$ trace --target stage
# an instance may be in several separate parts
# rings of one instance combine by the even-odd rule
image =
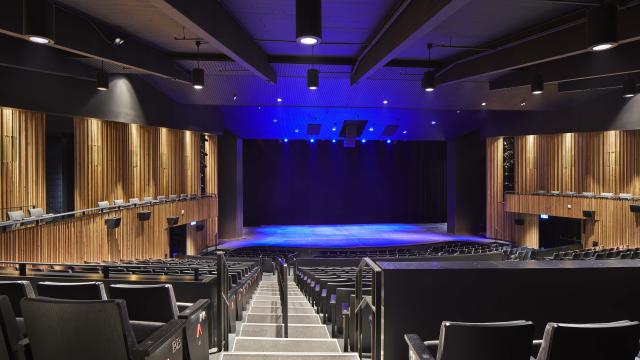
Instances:
[[[368,224],[346,225],[321,225],[248,227],[244,229],[244,235],[242,239],[221,241],[220,249],[234,249],[244,247],[255,247],[260,246],[269,247],[314,248],[318,249],[339,248],[373,247],[412,246],[430,244],[451,241],[462,241],[484,243],[493,241],[482,237],[467,235],[451,235],[446,232],[446,223],[440,224]]]

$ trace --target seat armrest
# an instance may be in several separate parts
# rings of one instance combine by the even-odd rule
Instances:
[[[538,357],[541,346],[543,341],[541,340],[534,340],[532,343],[532,356],[534,359]]]
[[[206,310],[211,300],[205,299],[201,299],[192,304],[186,303],[178,303],[179,308],[189,305],[181,311],[178,316],[179,319],[186,319],[192,316],[192,315],[197,314],[201,311]]]
[[[404,336],[409,348],[409,359],[430,360],[436,360],[433,356],[429,351],[426,345],[418,335],[414,334],[406,334]]]
[[[23,338],[17,343],[16,352],[15,350],[16,360],[27,360],[32,359],[30,344],[29,338]]]
[[[181,318],[176,320],[172,320],[160,328],[139,344],[134,347],[133,352],[133,356],[135,360],[157,360],[155,359],[169,360],[182,359],[183,349],[183,331],[186,321]]]

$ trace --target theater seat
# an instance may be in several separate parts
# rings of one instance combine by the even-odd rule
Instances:
[[[90,282],[70,283],[48,282],[41,282],[37,284],[37,291],[39,296],[61,299],[80,300],[106,300],[107,298],[103,282]]]
[[[187,303],[177,303],[172,284],[144,285],[116,284],[109,287],[109,291],[111,299],[121,299],[125,301],[130,319],[140,323],[138,331],[148,331],[150,327],[165,323],[178,318],[186,320],[185,330],[183,337],[186,344],[185,352],[189,360],[207,360],[209,356],[208,352],[211,347],[208,341],[209,331],[209,326],[207,310],[210,300],[202,299],[193,304]],[[180,305],[185,309],[179,312]]]
[[[593,324],[575,324],[547,323],[542,341],[536,341],[535,345],[540,347],[536,360],[560,360],[569,359],[592,360],[632,360],[637,356],[640,346],[640,323],[627,321]]]
[[[143,359],[182,360],[182,333],[184,326],[184,320],[174,320],[160,326],[146,338],[137,338],[128,317],[125,302],[121,300],[72,300],[37,297],[24,299],[21,304],[29,335],[29,339],[34,360],[139,360]]]
[[[28,346],[28,342],[24,341],[24,336],[17,323],[16,316],[9,298],[5,295],[0,295],[0,359],[17,360],[26,359],[29,352]]]
[[[26,336],[26,330],[20,306],[20,301],[24,298],[30,298],[35,297],[35,294],[31,284],[29,281],[0,281],[0,295],[7,295],[14,313],[16,317],[16,321],[21,333]]]
[[[410,359],[461,360],[530,360],[532,346],[531,342],[534,332],[534,326],[532,322],[524,321],[514,321],[510,322],[478,323],[443,322],[441,326],[439,340],[423,342],[418,335],[413,334],[405,335],[405,339],[409,345]]]

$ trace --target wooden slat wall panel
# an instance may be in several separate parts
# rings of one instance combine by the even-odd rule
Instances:
[[[514,237],[513,239],[518,246],[525,246],[533,248],[539,247],[539,228],[538,223],[539,219],[537,213],[536,215],[524,214],[520,214],[516,216],[524,221],[524,225],[515,226]]]
[[[150,258],[164,258],[169,252],[169,238],[166,220],[167,216],[180,216],[179,226],[194,221],[200,221],[205,224],[205,231],[198,233],[198,239],[192,242],[189,249],[192,255],[207,247],[214,244],[216,228],[207,225],[217,217],[217,197],[207,198],[124,209],[112,212],[74,218],[58,222],[9,231],[0,234],[0,258],[9,261],[71,262]],[[105,219],[114,216],[122,217],[122,226],[114,230],[107,230],[104,223]],[[146,222],[138,222],[136,213],[141,210],[152,210],[152,218]],[[180,214],[184,209],[184,215]]]
[[[6,219],[8,208],[19,207],[24,211],[32,206],[46,208],[45,131],[45,118],[43,113],[0,107],[0,219]]]
[[[206,192],[218,194],[218,178],[217,165],[218,161],[217,142],[217,137],[212,135],[206,135],[207,141],[205,145],[205,150],[208,155],[206,159],[207,168],[206,173]]]
[[[640,194],[640,130],[520,136],[515,137],[515,188],[517,193],[531,193],[538,190],[567,192],[620,193]],[[640,246],[640,218],[629,211],[628,201],[563,197],[543,197],[528,195],[508,195],[504,210],[508,213],[536,215],[542,213],[558,216],[582,218],[582,210],[596,210],[597,222],[587,222],[585,229],[585,245],[590,246],[593,240],[605,246],[619,246],[623,245]],[[508,226],[499,215],[499,204],[502,188],[502,138],[490,138],[487,143],[487,174],[487,234],[492,237],[522,242],[521,234],[508,231]],[[534,244],[527,235],[525,244]]]

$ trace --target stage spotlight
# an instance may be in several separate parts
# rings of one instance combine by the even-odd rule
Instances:
[[[421,84],[422,84],[422,88],[427,92],[431,92],[435,90],[436,86],[435,81],[435,74],[432,72],[424,72],[424,73]]]
[[[301,44],[306,45],[315,45],[321,42],[322,38],[322,4],[321,0],[296,0],[296,41]]]
[[[319,71],[316,69],[309,69],[307,72],[307,85],[308,89],[313,90],[315,90],[319,88]]]
[[[195,68],[193,69],[192,70],[192,85],[194,89],[199,90],[203,89],[204,87],[204,70],[201,68]]]
[[[544,80],[541,74],[535,74],[532,80],[531,86],[531,90],[532,94],[537,95],[542,94],[544,90]]]
[[[608,50],[618,45],[618,12],[617,5],[612,3],[608,3],[590,9],[587,14],[587,39],[589,46],[592,51],[601,51]]]
[[[628,98],[634,97],[638,92],[637,86],[635,80],[632,78],[627,78],[623,84],[623,97]]]
[[[23,0],[23,16],[22,21],[23,27],[22,31],[25,37],[30,41],[39,44],[50,44],[54,42],[55,32],[55,8],[53,3],[47,0]]]

